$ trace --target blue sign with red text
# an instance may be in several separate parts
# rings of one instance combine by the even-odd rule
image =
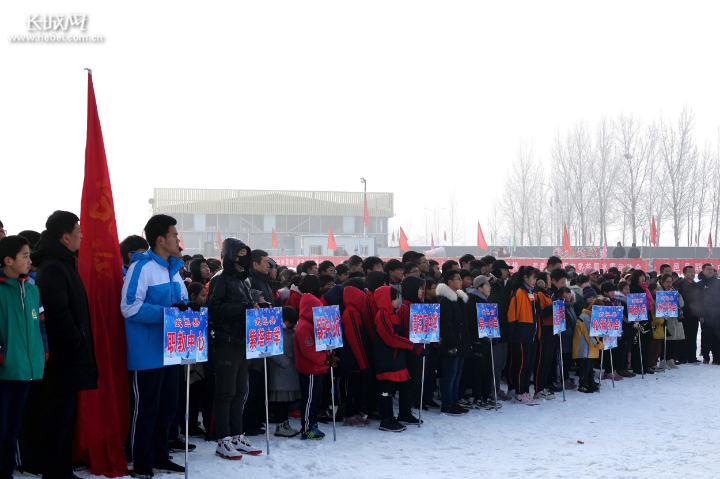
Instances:
[[[179,365],[184,360],[193,360],[197,362],[206,362],[208,358],[207,337],[207,308],[201,308],[198,312],[188,309],[183,312],[177,308],[165,307],[164,312],[164,350],[163,365]]]
[[[250,309],[246,310],[246,355],[247,359],[259,358],[283,354],[284,350],[282,329],[283,327],[282,308],[261,308],[259,309]]]

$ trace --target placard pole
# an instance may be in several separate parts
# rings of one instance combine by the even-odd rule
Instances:
[[[495,373],[494,360],[494,356],[492,338],[490,338],[491,361],[492,372],[493,376],[493,387],[494,397],[495,409],[498,413],[497,394],[496,377]]]
[[[603,374],[603,366],[604,352],[604,348],[601,352],[600,370],[599,374],[598,387],[598,393],[600,392],[600,388]],[[598,336],[598,338],[603,338],[600,336]]]
[[[269,437],[269,429],[270,431],[269,424],[268,394],[267,377],[267,357],[263,357],[264,364],[264,368],[265,390],[265,401],[266,423],[266,454],[268,455],[270,454]]]
[[[331,396],[332,404],[333,426],[333,441],[336,441],[336,424],[335,403],[335,395],[334,397],[335,391],[334,378],[333,369],[334,368],[330,367],[331,379]]]
[[[421,380],[421,389],[420,400],[419,417],[418,428],[420,428],[422,423],[423,397],[424,391],[425,363],[426,360],[425,355],[425,348],[426,344],[424,342],[423,345],[422,369]]]
[[[189,446],[189,439],[190,435],[189,430],[189,413],[190,391],[190,364],[186,364],[186,396],[185,419],[185,479],[188,479],[189,470],[188,466]]]
[[[668,324],[664,325],[664,350],[663,369],[663,373],[667,372],[666,371],[667,363],[666,364],[667,358],[667,325]]]
[[[563,402],[566,402],[565,382],[564,377],[564,365],[563,361],[562,340],[561,333],[557,333],[560,341],[560,359],[559,361],[561,369],[561,380],[563,391],[562,389],[563,395]]]
[[[641,333],[639,329],[638,332],[638,340],[639,352],[641,367],[641,378],[644,379],[644,368],[642,351],[641,344]]]
[[[615,388],[615,384],[614,379],[615,372],[614,367],[612,355],[612,350],[611,348],[609,354],[611,365],[611,371],[612,387]]]

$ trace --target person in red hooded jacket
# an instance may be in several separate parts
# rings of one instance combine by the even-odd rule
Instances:
[[[381,418],[380,430],[395,432],[401,432],[407,428],[400,421],[411,424],[418,424],[419,420],[412,415],[411,410],[412,397],[410,376],[406,368],[406,351],[413,351],[418,347],[404,336],[402,321],[396,312],[398,299],[398,293],[396,289],[389,286],[384,286],[377,289],[374,295],[378,310],[375,320],[375,332],[374,351],[376,371],[376,378],[378,382],[378,404]],[[394,416],[392,399],[396,388],[400,391],[398,418]]]
[[[402,303],[398,311],[399,316],[402,324],[404,337],[409,338],[410,332],[410,314],[411,304],[416,303],[424,303],[425,289],[425,280],[412,276],[408,276],[402,282]],[[420,381],[422,373],[422,360],[423,354],[428,354],[427,350],[421,345],[407,356],[407,368],[411,377],[411,391],[414,407],[420,408],[420,398],[421,388]]]
[[[296,367],[299,374],[301,389],[301,439],[320,440],[326,435],[318,429],[317,418],[322,395],[324,374],[331,367],[335,367],[339,359],[334,356],[334,352],[322,351],[316,351],[312,308],[322,306],[320,300],[312,294],[303,294],[300,304],[300,316],[294,339],[294,350]]]

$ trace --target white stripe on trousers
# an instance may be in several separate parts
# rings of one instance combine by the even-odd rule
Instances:
[[[308,399],[305,410],[305,433],[310,429],[309,419],[309,415],[313,398],[313,391],[314,375],[310,374],[309,377],[309,390]]]
[[[134,462],[134,443],[135,439],[136,427],[139,405],[139,391],[137,383],[137,371],[134,371],[133,384],[133,389],[135,397],[134,413],[133,418],[131,438],[131,451],[132,459]]]

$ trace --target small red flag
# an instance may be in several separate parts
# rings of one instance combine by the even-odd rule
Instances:
[[[218,245],[218,248],[221,252],[222,250],[222,241],[221,236],[219,231],[217,231],[216,234],[217,241]]]
[[[395,235],[393,230],[392,237],[391,243],[392,241],[394,244],[395,240]]]
[[[568,252],[572,252],[572,251],[566,225],[564,223],[563,243],[563,250]]]
[[[444,241],[447,242],[447,236],[445,230],[444,233]]]
[[[184,242],[182,237],[182,233],[179,233],[179,246],[182,250],[186,249],[184,247]],[[143,238],[144,236],[144,229],[143,231]]]
[[[650,243],[654,246],[652,247],[656,247],[657,237],[657,230],[655,220],[653,214],[652,219],[651,232]]]
[[[431,250],[434,250],[435,248],[434,243],[434,239],[432,233],[431,236]]]
[[[327,248],[334,251],[337,250],[337,247],[331,227],[330,226],[329,231],[329,232]]]
[[[364,198],[364,220],[365,225],[369,230],[369,214],[367,202],[367,197],[365,193]]]
[[[480,224],[478,221],[477,240],[477,246],[483,250],[487,250],[488,248],[487,244],[482,231],[481,228]]]
[[[278,244],[275,231],[274,232],[274,228],[272,228],[272,246],[273,248],[277,248]]]
[[[712,238],[711,233],[709,234],[708,243],[709,253],[712,254],[713,250]]]
[[[399,250],[407,252],[409,251],[408,240],[402,228],[400,228],[399,246]]]
[[[75,432],[74,459],[81,459],[90,466],[91,474],[112,477],[128,475],[124,445],[130,424],[125,322],[119,307],[123,282],[120,254],[113,197],[91,72],[88,72],[87,130],[84,177],[80,221],[84,237],[79,250],[78,270],[86,290],[98,372],[98,389],[82,391],[78,394]]]

